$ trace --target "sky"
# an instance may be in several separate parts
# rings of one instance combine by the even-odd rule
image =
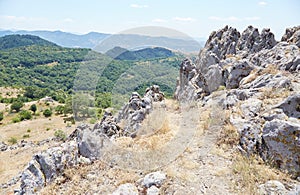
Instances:
[[[5,30],[58,30],[80,34],[88,33],[92,31],[96,32],[109,33],[115,34],[128,29],[145,26],[158,26],[170,28],[184,33],[192,37],[203,37],[207,38],[212,31],[222,28],[226,25],[232,26],[242,32],[247,26],[252,25],[261,31],[264,28],[270,28],[275,35],[275,39],[279,40],[284,33],[286,28],[300,25],[300,0],[294,0],[211,0],[207,1],[201,0],[107,0],[17,0],[0,0],[0,29]]]

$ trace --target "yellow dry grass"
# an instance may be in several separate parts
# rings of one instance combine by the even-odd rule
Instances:
[[[234,182],[235,189],[240,192],[238,193],[258,194],[257,190],[258,185],[262,184],[270,180],[278,180],[282,182],[286,182],[291,181],[290,176],[266,165],[259,157],[255,156],[247,157],[243,156],[239,153],[235,153],[232,167],[232,171],[236,179]]]

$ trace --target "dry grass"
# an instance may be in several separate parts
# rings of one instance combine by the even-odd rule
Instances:
[[[259,98],[259,99],[264,100],[280,98],[281,99],[288,97],[291,93],[288,89],[276,89],[272,88],[268,87],[270,88],[265,87],[265,88],[260,89],[260,92],[262,92],[262,94]]]
[[[239,193],[258,194],[257,189],[258,185],[262,184],[270,180],[278,180],[282,182],[286,181],[290,181],[289,176],[289,175],[283,173],[278,170],[277,170],[266,165],[264,163],[259,157],[253,156],[252,156],[248,158],[244,156],[243,156],[239,153],[238,153],[234,155],[234,158],[232,167],[232,171],[235,176],[236,180],[234,181],[234,185],[237,191],[241,192]]]
[[[23,90],[21,89],[9,87],[0,87],[0,96],[2,96],[4,98],[16,98],[17,96],[22,94],[23,92]]]
[[[218,138],[217,145],[220,146],[225,149],[232,148],[232,147],[237,145],[239,141],[239,135],[237,130],[231,123],[227,122],[222,128]]]

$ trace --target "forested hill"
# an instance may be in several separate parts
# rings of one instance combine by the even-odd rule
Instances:
[[[146,48],[138,50],[133,51],[127,50],[124,48],[118,47],[116,47],[106,52],[106,56],[107,55],[115,59],[122,60],[142,60],[158,58],[164,58],[171,57],[175,55],[172,51],[165,48],[159,47],[150,48]]]
[[[163,74],[170,74],[170,70],[175,69],[177,73],[179,63],[183,57],[176,54],[168,55],[161,55],[162,48],[155,54],[154,50],[148,55],[143,51],[143,55],[144,59],[139,56],[133,61],[128,60],[114,59],[106,55],[94,51],[90,49],[78,48],[69,48],[61,47],[35,36],[29,36],[11,35],[1,39],[0,45],[7,45],[0,50],[0,86],[19,87],[34,93],[26,97],[21,96],[23,102],[41,98],[47,95],[52,97],[57,100],[61,99],[60,94],[71,94],[73,89],[74,81],[77,71],[81,67],[87,67],[86,69],[95,68],[88,73],[94,73],[99,79],[96,91],[97,94],[106,94],[111,92],[115,83],[123,73],[135,66],[139,66],[142,71],[142,65],[146,62],[153,64],[155,66],[160,66],[164,67]],[[80,85],[80,87],[85,89],[89,87],[90,82],[86,81],[84,86]],[[174,90],[170,88],[166,88],[167,95],[171,95]],[[145,84],[140,85],[135,89],[142,92]],[[83,78],[94,77],[83,73]],[[170,82],[176,80],[176,73],[172,78]],[[154,78],[160,72],[152,74]],[[9,45],[7,40],[14,40]],[[153,84],[159,84],[164,88],[163,84],[157,83]],[[122,56],[127,58],[129,56]]]
[[[18,47],[34,45],[45,46],[54,46],[58,47],[57,45],[53,43],[43,39],[37,36],[29,35],[6,35],[8,36],[0,37],[0,50],[14,48]]]

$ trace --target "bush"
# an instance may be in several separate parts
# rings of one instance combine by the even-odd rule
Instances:
[[[19,114],[20,120],[22,121],[26,119],[27,120],[31,119],[32,117],[32,115],[30,111],[26,110],[22,110]]]
[[[24,133],[23,138],[29,138],[31,136],[29,134],[25,134]]]
[[[57,130],[56,132],[55,130],[54,136],[60,140],[64,140],[62,141],[66,140],[66,134],[61,130]]]
[[[18,117],[16,117],[12,119],[12,122],[15,123],[20,122],[22,120]]]
[[[30,133],[31,131],[31,129],[27,129],[27,132]]]
[[[56,114],[63,114],[64,112],[65,107],[61,105],[58,105],[55,109]]]
[[[3,112],[0,112],[0,121],[2,121],[4,117]]]
[[[50,117],[52,115],[52,111],[50,109],[46,109],[45,111],[44,109],[43,115],[46,117]]]
[[[12,138],[8,139],[8,142],[11,144],[16,144],[17,143],[17,139],[14,137],[10,137]]]
[[[14,111],[19,112],[21,108],[22,108],[24,104],[22,102],[16,101],[12,103],[11,107],[11,111],[16,110]]]

